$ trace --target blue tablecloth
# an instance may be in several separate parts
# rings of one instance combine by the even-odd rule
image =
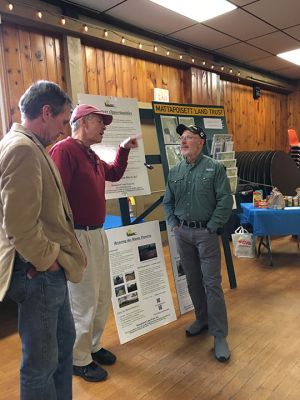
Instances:
[[[252,203],[241,203],[242,213],[240,216],[240,220],[241,224],[251,224],[254,236],[267,236],[300,235],[300,207],[287,207],[283,210],[263,209],[253,207]]]
[[[104,225],[104,229],[110,229],[120,227],[122,226],[122,223],[121,216],[110,215],[106,215]],[[135,218],[131,218],[131,222],[135,220]]]

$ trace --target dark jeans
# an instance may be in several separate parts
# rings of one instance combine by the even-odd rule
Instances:
[[[19,332],[22,344],[22,360],[20,372],[20,400],[72,400],[72,352],[75,339],[75,329],[70,307],[66,280],[63,268],[55,272],[43,272],[36,274],[33,278],[27,277],[26,270],[29,265],[16,257],[12,279],[7,295],[18,304],[18,312]]]

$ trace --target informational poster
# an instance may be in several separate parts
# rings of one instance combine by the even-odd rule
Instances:
[[[110,265],[112,288],[112,301],[118,333],[121,343],[125,343],[152,330],[176,320],[176,316],[168,280],[163,252],[158,220],[109,230],[106,231],[109,243]]]
[[[137,101],[136,99],[111,97],[85,94],[78,94],[78,100],[80,104],[90,104],[113,116],[113,122],[107,126],[102,143],[91,146],[101,159],[109,163],[113,161],[119,144],[130,136],[141,134],[141,128]],[[143,141],[141,137],[138,142],[138,148],[131,150],[129,155],[128,166],[122,179],[117,182],[106,182],[106,199],[110,199],[150,194],[150,188],[147,170],[145,166],[145,157]]]
[[[153,101],[152,104],[158,138],[160,149],[160,154],[162,162],[165,179],[167,181],[169,170],[182,160],[179,141],[179,136],[176,131],[177,125],[182,124],[187,126],[192,125],[196,125],[201,127],[205,131],[207,140],[202,152],[206,155],[211,155],[213,139],[214,135],[224,135],[228,136],[224,107],[222,106],[199,105],[158,102]],[[186,279],[177,250],[174,234],[168,230],[168,234],[170,253],[177,294],[181,315],[193,309],[193,305],[190,297],[188,291]]]
[[[170,229],[168,225],[167,227],[168,239],[169,243],[169,247],[172,267],[174,278],[177,295],[180,311],[181,314],[185,314],[189,311],[194,309],[188,290],[186,278],[181,262],[180,257],[177,251],[175,238],[174,233]]]
[[[176,132],[176,128],[179,124],[200,126],[205,131],[207,138],[206,144],[203,150],[203,154],[210,155],[213,136],[216,134],[227,134],[227,128],[224,109],[224,106],[216,106],[198,105],[171,103],[152,102],[153,110],[155,118],[155,122],[161,150],[166,151],[167,162],[170,169],[172,167],[175,158],[180,159],[178,155],[179,136]],[[165,150],[161,148],[165,146]]]

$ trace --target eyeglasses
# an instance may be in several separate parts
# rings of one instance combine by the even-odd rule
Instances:
[[[85,117],[86,120],[90,120],[97,119],[100,124],[105,122],[103,120],[103,119],[100,115],[94,114],[90,114]]]
[[[180,142],[185,141],[191,141],[196,138],[201,136],[197,135],[193,135],[195,136],[188,135],[190,136],[180,136],[179,139]]]

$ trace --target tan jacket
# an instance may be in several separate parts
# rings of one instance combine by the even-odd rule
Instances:
[[[10,283],[16,250],[23,257],[34,265],[38,271],[46,271],[55,260],[64,268],[67,278],[74,283],[81,280],[85,264],[85,256],[76,238],[73,228],[73,217],[59,173],[51,159],[41,144],[32,133],[19,124],[14,124],[11,130],[0,142],[0,301],[3,299]]]

